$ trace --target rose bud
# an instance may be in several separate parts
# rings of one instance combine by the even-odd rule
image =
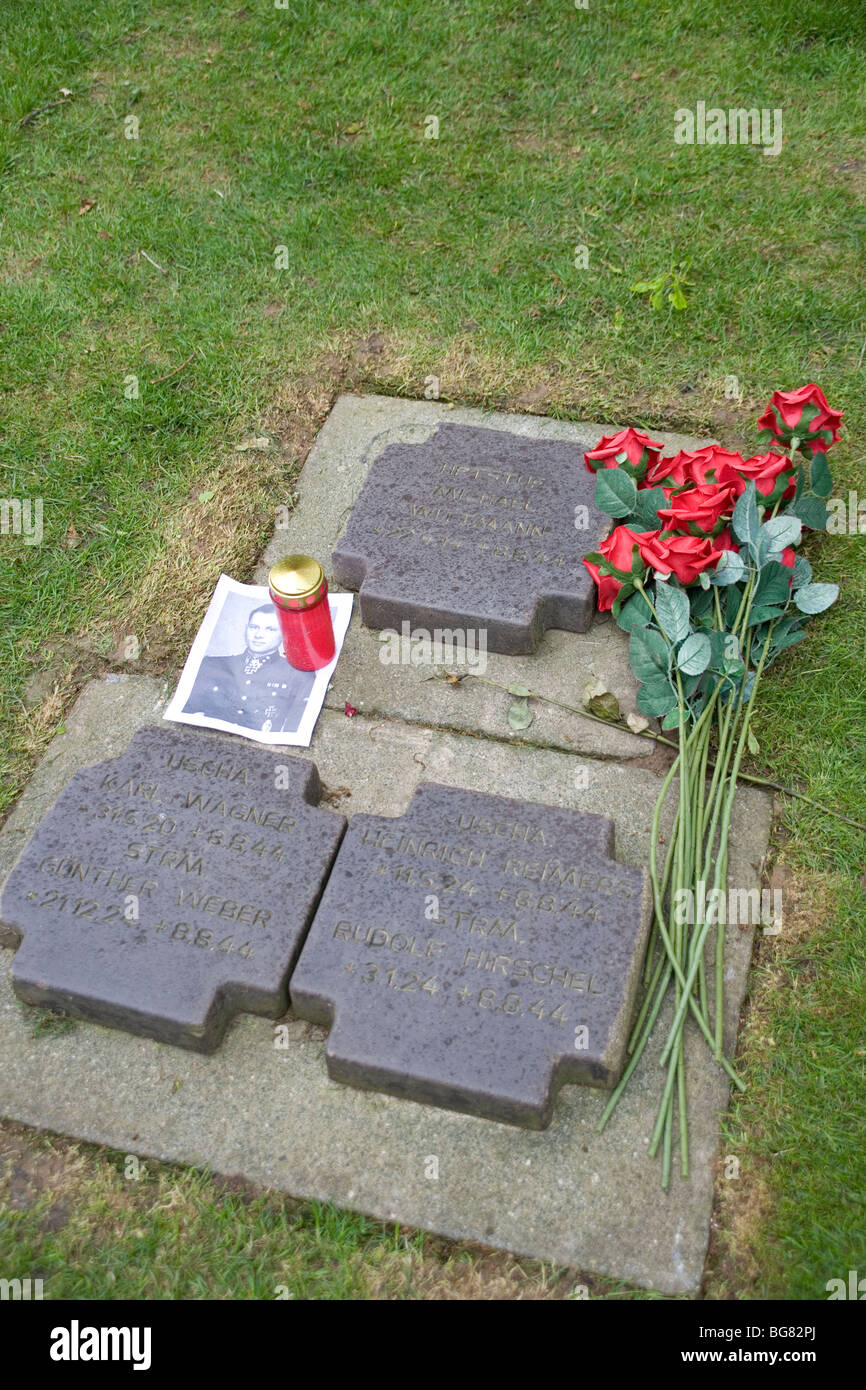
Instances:
[[[773,392],[770,404],[757,422],[760,430],[768,432],[768,438],[776,443],[788,446],[795,436],[803,452],[826,452],[829,447],[840,439],[839,428],[844,415],[830,407],[821,388],[815,384],[809,384],[791,392]]]
[[[599,547],[599,554],[615,568],[627,572],[631,571],[634,548],[638,543],[640,536],[625,526],[618,526]],[[604,566],[584,558],[583,563],[588,570],[598,587],[598,611],[610,610],[623,582],[614,575],[604,573]]]
[[[729,483],[724,485],[709,484],[701,485],[674,495],[671,499],[669,507],[659,509],[658,514],[666,530],[689,530],[695,533],[710,534],[721,520],[730,516],[734,507],[737,494],[734,485]]]
[[[770,452],[762,456],[756,456],[740,462],[737,468],[738,479],[732,480],[738,485],[736,495],[741,495],[749,481],[755,481],[757,492],[762,495],[764,505],[774,505],[780,498],[786,499],[794,495],[796,488],[796,482],[791,461],[788,457]]]
[[[609,468],[630,464],[629,470],[639,480],[643,478],[648,468],[656,464],[663,445],[654,442],[646,435],[628,427],[613,436],[603,437],[595,448],[585,454],[586,468],[595,473],[600,467]]]
[[[702,571],[715,566],[722,554],[721,549],[715,549],[709,539],[692,536],[662,536],[658,533],[644,533],[637,536],[641,558],[659,574],[675,574],[682,585],[687,585],[693,582]]]
[[[682,486],[690,482],[700,485],[731,481],[731,470],[737,467],[742,460],[738,453],[733,453],[714,444],[695,451],[681,451],[670,459],[662,457],[656,467],[648,471],[644,486],[655,486],[667,484]]]

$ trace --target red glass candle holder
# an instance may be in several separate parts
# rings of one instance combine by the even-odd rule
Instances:
[[[278,614],[282,631],[285,654],[290,665],[301,670],[316,670],[328,665],[335,655],[335,640],[329,605],[327,580],[319,563],[311,557],[303,555],[291,555],[277,562],[269,571],[269,592]]]

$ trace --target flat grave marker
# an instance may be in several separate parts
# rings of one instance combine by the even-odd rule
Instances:
[[[352,818],[290,984],[295,1015],[331,1027],[325,1057],[334,1080],[529,1128],[548,1126],[557,1090],[569,1081],[610,1088],[621,1072],[650,918],[647,877],[642,870],[613,860],[614,824],[602,816],[427,783],[418,787],[404,816],[392,818],[357,815]]]
[[[247,1012],[278,1018],[287,1008],[287,982],[344,830],[346,817],[317,807],[321,789],[317,769],[308,759],[286,758],[198,732],[156,728],[141,729],[121,755],[77,772],[22,852],[3,889],[0,911],[6,941],[22,938],[11,971],[15,993],[25,1001],[199,1051],[214,1050],[234,1013]]]
[[[427,631],[484,631],[487,650],[509,654],[531,653],[548,627],[583,633],[590,626],[595,602],[594,584],[580,560],[598,547],[612,524],[594,505],[595,477],[585,466],[583,449],[573,442],[524,438],[506,430],[442,423],[424,443],[391,443],[373,463],[331,558],[337,584],[360,591],[361,618],[368,628],[401,630],[404,622]]]

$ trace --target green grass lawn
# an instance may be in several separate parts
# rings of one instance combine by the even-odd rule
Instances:
[[[246,579],[334,392],[352,386],[420,397],[436,375],[443,399],[713,435],[732,447],[753,445],[755,417],[772,390],[817,381],[845,416],[846,437],[831,456],[838,496],[863,487],[866,179],[866,12],[860,0],[785,0],[665,3],[474,0],[339,4],[65,0],[37,25],[30,4],[7,0],[0,43],[0,386],[3,410],[2,497],[43,499],[44,543],[0,535],[0,810],[9,807],[84,678],[109,669],[168,671],[181,660],[221,568]],[[823,1298],[826,1280],[866,1266],[863,835],[807,805],[782,802],[777,848],[790,874],[791,930],[759,948],[741,1059],[750,1089],[730,1114],[728,1142],[742,1160],[740,1179],[724,1187],[707,1291],[713,1297]],[[827,535],[807,547],[818,578],[840,582],[841,600],[763,683],[756,723],[762,753],[754,768],[860,820],[864,799],[864,539]],[[756,147],[675,145],[674,111],[698,104],[781,109],[784,144],[777,158]],[[83,1296],[155,1293],[147,1267],[160,1229],[148,1207],[136,1265],[120,1237],[106,1260],[67,1276]],[[686,265],[688,308],[653,311],[631,284]],[[201,1181],[196,1202],[215,1251],[241,1239]],[[305,1287],[324,1297],[353,1297],[353,1273],[339,1270]],[[286,1234],[301,1270],[317,1228],[309,1213]],[[62,1231],[34,1236],[43,1263],[68,1257]],[[117,646],[130,633],[140,639],[141,659],[119,666]],[[233,453],[234,444],[264,431],[269,451]],[[353,1233],[351,1270],[368,1258]],[[0,1248],[24,1218],[6,1216]],[[261,1295],[253,1276],[234,1292]],[[724,394],[734,376],[743,400]]]

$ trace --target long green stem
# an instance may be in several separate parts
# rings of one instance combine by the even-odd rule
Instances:
[[[721,844],[726,845],[736,787],[736,775],[745,747],[751,715],[754,705],[757,688],[765,661],[774,625],[770,624],[743,720],[734,758],[732,772],[728,782],[720,826]],[[713,914],[704,915],[708,917],[695,935],[692,948],[693,954],[684,986],[684,993],[677,1007],[669,1035],[660,1059],[661,1065],[665,1064],[682,1026],[698,967],[698,959],[702,952],[708,932],[713,920]],[[717,857],[715,870],[713,900],[718,901],[721,871],[726,856],[720,853]]]

